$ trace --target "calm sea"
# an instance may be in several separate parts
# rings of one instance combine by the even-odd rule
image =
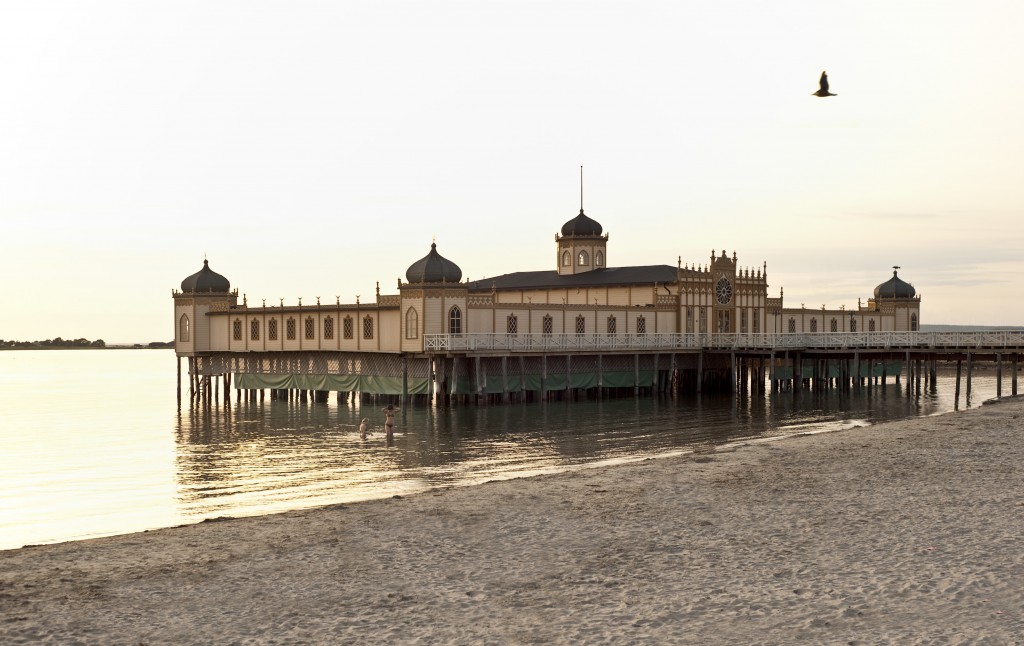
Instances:
[[[682,397],[457,407],[449,409],[408,407],[399,413],[394,446],[386,446],[380,406],[362,405],[274,403],[217,405],[208,413],[179,410],[176,401],[176,360],[171,350],[0,351],[0,549],[126,533],[193,522],[212,517],[254,515],[417,492],[430,489],[639,459],[754,438],[850,428],[898,418],[952,411],[954,391],[952,377],[940,378],[936,391],[910,399],[895,383],[851,393],[786,393],[758,396],[691,395]],[[974,378],[972,406],[995,395],[995,376],[989,371]],[[356,429],[363,416],[370,419],[374,433],[364,442]]]

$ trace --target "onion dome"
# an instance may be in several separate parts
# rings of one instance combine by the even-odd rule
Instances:
[[[184,279],[181,284],[181,290],[184,292],[201,292],[222,293],[230,291],[230,283],[228,279],[221,275],[211,270],[208,265],[208,261],[204,259],[204,266],[200,271]]]
[[[585,215],[582,207],[578,215],[564,224],[561,229],[561,235],[570,237],[577,236],[600,236],[603,230],[601,224]]]
[[[435,283],[439,282],[458,283],[462,278],[462,271],[455,263],[441,256],[436,250],[436,243],[432,243],[430,251],[427,256],[412,264],[406,272],[406,278],[408,283]]]
[[[916,291],[914,287],[908,283],[898,278],[896,269],[894,270],[892,278],[885,282],[877,286],[874,290],[874,298],[877,300],[882,299],[905,298],[912,298],[916,296]]]

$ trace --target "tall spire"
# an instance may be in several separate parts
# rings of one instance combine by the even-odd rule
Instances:
[[[583,167],[581,164],[580,169],[580,198],[581,214],[583,211]]]

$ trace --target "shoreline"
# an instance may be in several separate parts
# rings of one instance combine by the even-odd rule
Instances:
[[[0,637],[4,643],[81,640],[100,643],[379,643],[675,642],[857,643],[864,640],[1020,643],[1024,628],[1024,550],[1020,536],[1024,399],[1006,399],[963,411],[830,432],[795,435],[673,456],[430,491],[416,495],[187,525],[139,533],[0,551]]]

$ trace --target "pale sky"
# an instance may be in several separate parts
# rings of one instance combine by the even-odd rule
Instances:
[[[34,340],[58,336],[136,342],[173,339],[172,290],[202,266],[203,256],[253,303],[372,300],[377,280],[386,295],[436,237],[439,251],[474,279],[516,271],[555,269],[555,232],[579,211],[579,166],[585,166],[585,211],[608,231],[610,266],[708,262],[712,250],[736,252],[742,267],[767,266],[771,297],[783,286],[787,306],[852,307],[892,274],[892,264],[922,295],[922,323],[1012,325],[1024,324],[1024,299],[1019,298],[1024,233],[1021,155],[1024,150],[1024,49],[1020,43],[1024,3],[1013,1],[692,2],[512,1],[94,1],[0,0],[0,339]],[[821,70],[827,70],[835,97],[813,97]]]

